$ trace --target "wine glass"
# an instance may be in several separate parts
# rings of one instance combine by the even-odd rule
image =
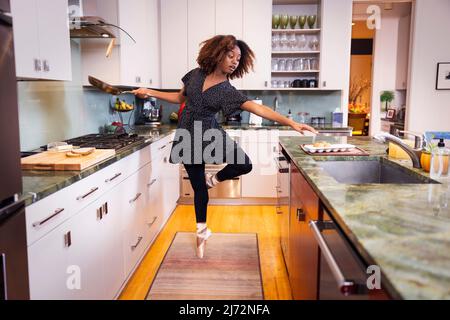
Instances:
[[[313,36],[310,40],[309,42],[309,46],[311,50],[316,51],[318,50],[319,46],[319,40],[317,36]]]
[[[316,20],[317,16],[315,15],[309,15],[307,18],[307,22],[310,29],[312,29],[314,27]]]
[[[280,15],[278,14],[276,14],[272,16],[272,28],[274,29],[278,29],[280,24]]]
[[[278,50],[280,45],[280,35],[278,33],[274,33],[272,36],[272,49],[274,50]]]
[[[290,50],[295,50],[297,45],[297,41],[295,33],[291,33],[293,34],[290,34],[288,38]]]
[[[301,50],[304,49],[307,43],[307,40],[305,35],[304,34],[300,34],[302,35],[299,35],[297,40],[299,49]]]
[[[280,23],[281,29],[286,29],[288,25],[289,21],[289,16],[287,14],[283,14],[282,16],[281,14],[281,18]]]
[[[292,16],[290,16],[289,20],[289,24],[291,29],[295,29],[298,19],[298,16],[294,15]]]
[[[305,23],[306,25],[307,16],[299,16],[298,23],[299,21],[299,25],[301,29],[304,29]]]
[[[281,50],[285,50],[289,42],[288,38],[286,33],[282,33],[280,37],[280,40]]]

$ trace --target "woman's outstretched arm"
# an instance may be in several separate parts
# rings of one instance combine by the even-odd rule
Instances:
[[[184,102],[186,98],[183,93],[184,93],[184,87],[178,92],[164,92],[151,89],[144,88],[140,88],[136,90],[133,90],[133,94],[141,98],[155,97],[155,98],[163,100],[172,103],[176,104],[180,104]]]
[[[294,121],[276,112],[267,106],[258,104],[252,101],[247,101],[241,105],[241,109],[253,113],[266,119],[280,123],[280,124],[292,127],[295,130],[301,133],[306,130],[316,134],[319,133],[315,129],[305,124],[301,124]]]

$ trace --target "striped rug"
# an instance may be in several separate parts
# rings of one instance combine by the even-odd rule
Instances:
[[[147,300],[260,300],[264,299],[259,260],[257,233],[213,233],[206,243],[204,259],[197,259],[196,254],[196,238],[195,233],[178,232],[175,236],[158,271],[147,296]]]

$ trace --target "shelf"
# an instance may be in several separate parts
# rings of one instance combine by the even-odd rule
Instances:
[[[320,33],[321,29],[272,29],[272,32],[275,33],[284,33],[288,32],[289,33],[308,34],[313,34]]]
[[[306,54],[304,55],[311,54],[320,54],[320,51],[272,51],[272,55],[284,55],[295,54],[293,55],[302,54],[300,55]]]
[[[310,70],[306,71],[272,71],[272,74],[308,74],[319,73],[319,70]]]

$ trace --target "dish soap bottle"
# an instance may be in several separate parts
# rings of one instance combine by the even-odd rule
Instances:
[[[292,120],[293,118],[291,111],[291,109],[289,109],[287,117],[288,119]]]

